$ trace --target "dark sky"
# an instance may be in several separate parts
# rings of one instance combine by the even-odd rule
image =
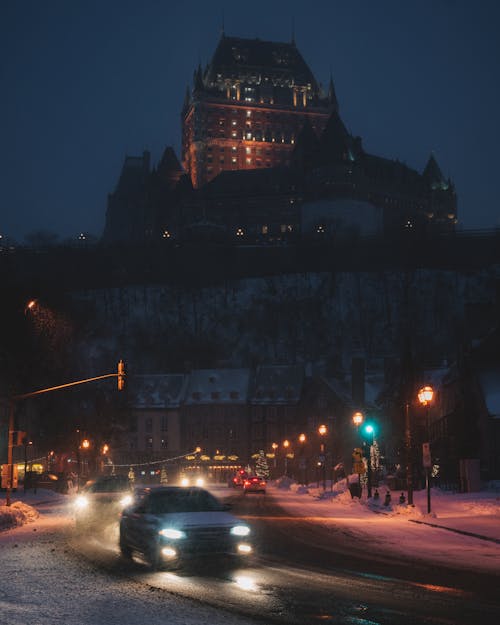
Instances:
[[[128,0],[13,0],[0,3],[1,150],[0,233],[21,241],[26,234],[42,229],[58,233],[62,237],[76,236],[80,231],[101,235],[104,224],[107,194],[114,189],[125,155],[136,155],[149,148],[156,163],[167,144],[180,148],[180,111],[186,87],[198,62],[207,63],[220,37],[223,14],[226,34],[289,42],[293,17],[297,45],[318,80],[327,86],[331,68],[343,119],[353,134],[362,136],[365,150],[386,157],[400,159],[421,172],[432,150],[445,175],[453,178],[458,192],[460,225],[466,229],[500,226],[500,209],[497,190],[500,171],[500,4],[495,0],[362,0],[210,2],[206,1]]]

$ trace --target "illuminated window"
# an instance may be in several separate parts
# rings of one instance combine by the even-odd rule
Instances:
[[[261,230],[262,232],[262,234],[267,235],[269,230],[269,229],[268,225],[263,225]]]
[[[236,157],[232,157],[232,159],[231,159],[233,164],[236,164],[237,163],[237,159]]]
[[[232,122],[232,126],[236,126],[237,125],[237,121],[233,119]]]
[[[246,164],[249,165],[252,163],[252,159],[250,158],[246,158]]]
[[[161,448],[163,449],[167,449],[168,445],[168,442],[166,438],[162,438],[161,441]]]
[[[146,437],[145,443],[146,448],[151,449],[152,449],[153,445],[153,438],[151,437]]]
[[[252,134],[251,132],[247,132],[246,134],[246,138],[247,140],[251,140],[252,138]]]
[[[231,138],[235,138],[237,137],[237,133],[236,131],[232,131],[231,136],[233,137]]]
[[[247,118],[251,117],[252,113],[251,110],[247,110],[246,112],[246,116]]]
[[[246,147],[246,154],[251,154],[251,150],[252,151],[250,147]]]

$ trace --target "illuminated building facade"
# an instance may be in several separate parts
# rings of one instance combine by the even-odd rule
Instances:
[[[149,152],[140,157],[127,157],[115,191],[109,195],[104,240],[115,241],[206,238],[245,243],[284,243],[305,236],[332,238],[342,234],[381,235],[407,230],[425,231],[452,231],[457,221],[457,201],[453,183],[444,176],[433,154],[421,173],[396,159],[385,158],[365,152],[361,139],[348,131],[341,117],[332,78],[326,95],[293,42],[279,43],[222,35],[209,65],[195,70],[192,89],[188,89],[182,110],[182,145],[180,163],[172,147],[167,147],[157,167],[150,167]]]
[[[195,72],[192,92],[187,92],[182,114],[182,162],[185,170],[190,174],[193,186],[199,188],[224,171],[246,170],[288,165],[299,132],[307,121],[319,137],[331,113],[337,105],[332,81],[328,95],[323,94],[322,90],[294,43],[277,43],[253,39],[245,39],[223,35],[210,62],[203,72],[200,66]]]

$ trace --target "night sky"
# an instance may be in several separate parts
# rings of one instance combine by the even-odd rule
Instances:
[[[180,112],[186,88],[199,61],[206,65],[215,49],[224,20],[226,35],[290,42],[293,20],[297,45],[318,80],[327,86],[331,69],[343,120],[351,132],[362,137],[366,151],[402,161],[421,172],[432,150],[445,176],[451,176],[457,188],[460,225],[466,229],[500,226],[500,209],[497,192],[500,169],[500,4],[495,0],[389,0],[267,1],[212,3],[207,1],[127,0],[13,0],[0,3],[1,149],[0,233],[21,243],[25,235],[38,230],[51,231],[66,239],[84,231],[99,236],[104,226],[107,196],[115,188],[125,155],[139,155],[147,148],[156,164],[165,146],[171,144],[180,155]]]

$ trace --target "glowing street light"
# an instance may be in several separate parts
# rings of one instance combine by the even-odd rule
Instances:
[[[358,411],[353,416],[353,422],[357,429],[359,429],[359,425],[360,426],[364,419],[364,417],[362,413]]]
[[[423,464],[426,471],[427,508],[427,512],[431,513],[431,502],[430,479],[430,471],[432,463],[430,447],[430,440],[423,444]],[[426,416],[427,434],[429,440],[430,438],[429,427],[429,404],[433,401],[434,395],[434,389],[428,385],[423,387],[419,390],[417,395],[419,401],[422,406],[426,407]]]
[[[430,386],[423,386],[418,392],[418,397],[419,401],[423,406],[427,406],[428,404],[432,402],[434,395],[434,391],[432,387]]]

